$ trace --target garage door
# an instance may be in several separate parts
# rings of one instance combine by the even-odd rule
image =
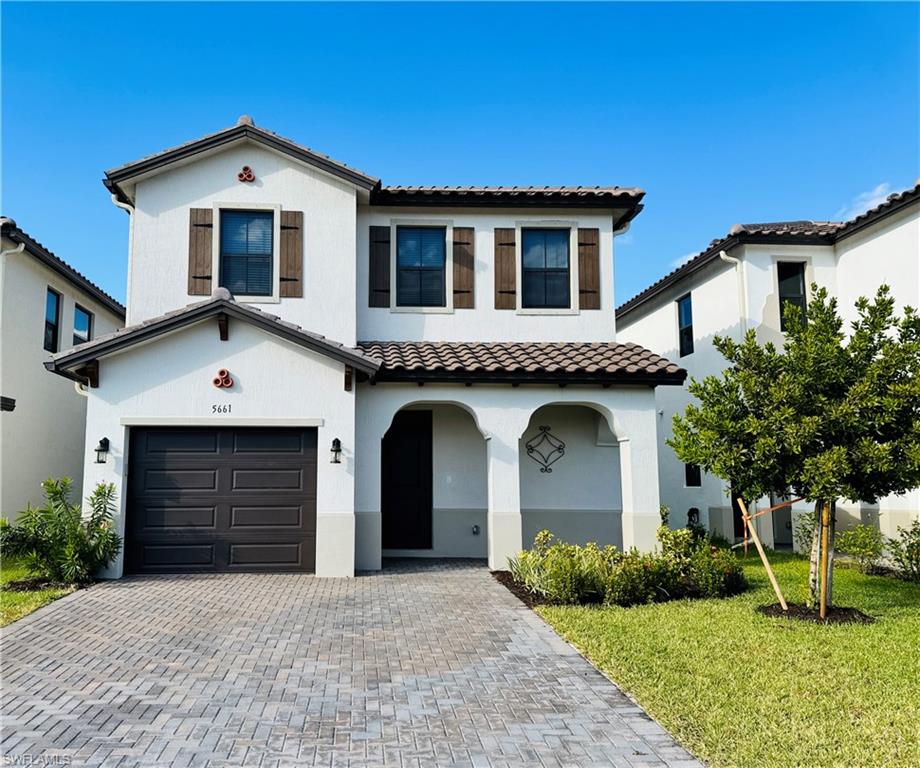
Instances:
[[[126,570],[132,572],[243,571],[314,571],[315,565],[316,499],[316,429],[277,429],[133,428],[131,435],[125,547]]]

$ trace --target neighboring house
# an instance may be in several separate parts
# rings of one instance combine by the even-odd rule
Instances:
[[[383,187],[378,180],[261,128],[244,116],[231,128],[111,170],[104,180],[116,203],[130,212],[128,328],[54,357],[49,369],[88,388],[85,490],[100,481],[116,483],[121,501],[116,526],[125,539],[124,556],[108,571],[305,570],[336,577],[379,567],[386,555],[483,557],[498,569],[544,526],[568,539],[652,548],[659,519],[655,387],[682,384],[686,373],[678,366],[635,345],[617,343],[613,299],[614,238],[641,209],[642,190],[623,188],[531,188]],[[94,448],[104,437],[110,449],[98,464]]]
[[[801,221],[733,226],[729,234],[617,309],[618,339],[633,341],[679,362],[693,378],[700,379],[723,370],[724,360],[711,344],[714,334],[739,338],[749,328],[756,329],[758,340],[783,345],[779,306],[787,301],[806,307],[812,282],[824,287],[838,299],[839,309],[846,324],[856,318],[854,304],[861,295],[871,297],[882,283],[890,285],[898,313],[906,306],[920,307],[920,182],[912,188],[889,197],[884,203],[847,222]],[[672,415],[683,412],[691,399],[686,386],[657,389],[660,491],[662,503],[672,507],[674,522],[681,525],[691,507],[700,510],[702,523],[731,539],[744,532],[739,510],[731,507],[725,482],[681,463],[665,442],[672,434]],[[838,524],[844,527],[862,521],[877,521],[883,533],[890,536],[920,514],[920,489],[901,496],[889,496],[875,505],[838,503]],[[760,517],[757,530],[768,544],[792,546],[793,517],[806,506]],[[769,506],[765,498],[759,506]]]
[[[0,261],[0,396],[3,402],[0,417],[0,512],[4,518],[13,519],[28,503],[37,504],[42,500],[41,482],[50,477],[72,477],[77,494],[82,493],[84,460],[86,401],[70,382],[48,375],[42,366],[52,355],[124,326],[125,308],[19,228],[12,219],[0,217],[1,256]]]

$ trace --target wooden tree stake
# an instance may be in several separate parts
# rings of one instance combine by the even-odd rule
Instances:
[[[743,499],[738,498],[738,503],[742,511],[744,519],[748,527],[749,532],[766,570],[770,581],[781,606],[784,611],[788,611],[788,607],[780,588],[774,573],[770,565],[751,517]]]

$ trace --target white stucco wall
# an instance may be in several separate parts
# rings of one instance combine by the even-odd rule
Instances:
[[[129,268],[128,305],[129,325],[205,298],[188,295],[189,208],[210,208],[221,203],[265,205],[270,204],[304,212],[304,298],[283,298],[276,302],[259,302],[259,308],[345,344],[355,343],[355,317],[352,309],[355,293],[356,192],[352,186],[318,170],[248,142],[188,164],[176,166],[137,184],[132,256]],[[241,183],[236,177],[243,165],[249,165],[256,175],[255,183]],[[212,288],[217,286],[216,275],[212,280]]]
[[[358,210],[357,251],[357,313],[358,335],[362,340],[513,341],[609,341],[615,339],[612,217],[609,212],[588,212],[568,210],[544,211],[505,209],[414,209],[360,206]],[[369,226],[391,226],[392,222],[434,223],[475,228],[475,263],[474,309],[461,309],[445,312],[426,312],[368,307]],[[494,228],[567,224],[572,228],[596,228],[600,230],[601,309],[579,311],[577,292],[577,245],[570,246],[570,263],[576,288],[573,294],[573,310],[539,314],[524,310],[495,310],[494,305]]]
[[[229,341],[221,342],[215,321],[209,320],[100,361],[100,388],[90,390],[88,401],[84,492],[88,493],[97,482],[115,482],[121,504],[116,527],[124,535],[128,432],[131,424],[155,426],[170,423],[186,426],[318,426],[317,511],[317,575],[349,575],[353,574],[354,540],[354,488],[356,445],[354,430],[354,392],[344,391],[344,365],[274,337],[241,321],[230,320]],[[110,454],[105,464],[95,464],[92,449],[101,436],[110,438]],[[235,381],[232,389],[216,389],[211,382],[216,372],[227,367]],[[329,463],[328,447],[337,436],[343,444],[342,464]],[[212,415],[212,404],[230,404],[231,413]],[[123,564],[121,556],[105,575],[120,577]]]
[[[38,504],[42,499],[41,482],[49,477],[72,477],[77,499],[82,487],[84,432],[86,401],[74,391],[73,383],[46,371],[42,364],[51,357],[43,348],[46,295],[49,287],[61,294],[59,341],[61,351],[72,347],[75,302],[93,314],[93,336],[107,334],[121,325],[122,320],[60,275],[45,266],[28,252],[3,255],[0,273],[0,394],[16,399],[15,411],[0,413],[0,513],[10,520],[29,503]],[[15,248],[15,244],[3,238],[2,249]]]

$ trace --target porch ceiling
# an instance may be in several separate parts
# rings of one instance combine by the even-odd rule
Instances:
[[[382,365],[373,378],[382,382],[425,382],[566,384],[571,383],[602,384],[681,385],[687,376],[686,371],[674,363],[636,344],[608,342],[583,343],[569,342],[397,342],[363,341],[357,347],[365,354],[380,361]]]

